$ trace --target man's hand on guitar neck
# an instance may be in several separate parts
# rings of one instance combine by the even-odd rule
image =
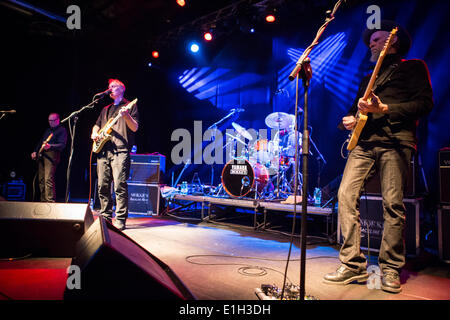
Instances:
[[[373,113],[381,113],[385,114],[389,112],[389,110],[388,105],[382,103],[378,96],[377,96],[372,92],[371,92],[367,100],[360,98],[358,102],[358,109],[360,113],[366,114],[370,112]]]

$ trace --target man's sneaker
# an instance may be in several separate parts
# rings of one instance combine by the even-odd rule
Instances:
[[[113,223],[113,224],[116,228],[120,230],[124,230],[126,228],[125,223],[125,221],[121,220],[115,219]]]
[[[360,272],[356,272],[349,269],[342,264],[335,272],[326,274],[323,279],[323,282],[328,284],[345,285],[355,281],[360,282],[358,283],[366,282],[369,276],[366,270]]]
[[[393,270],[386,270],[388,271],[383,271],[381,289],[387,292],[394,293],[399,293],[402,291],[401,286],[400,277],[398,272]]]

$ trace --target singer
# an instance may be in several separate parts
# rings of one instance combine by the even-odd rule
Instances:
[[[341,229],[344,241],[339,254],[341,264],[337,271],[325,275],[324,283],[346,285],[354,281],[363,282],[368,279],[367,260],[360,248],[361,238],[361,229],[359,208],[360,198],[365,182],[375,171],[379,171],[383,204],[384,230],[379,254],[378,263],[382,273],[381,289],[391,293],[401,293],[400,272],[405,263],[405,245],[404,234],[406,210],[403,201],[404,192],[412,156],[416,150],[416,130],[419,119],[429,113],[433,106],[432,89],[427,66],[423,60],[406,60],[402,59],[410,49],[411,39],[407,31],[393,21],[381,21],[381,29],[367,29],[363,34],[364,43],[368,46],[371,52],[370,62],[377,62],[391,31],[398,26],[398,32],[382,63],[373,88],[367,99],[362,99],[372,75],[367,76],[362,80],[355,102],[347,115],[343,117],[340,128],[350,130],[356,126],[355,114],[358,110],[368,115],[367,123],[362,130],[360,138],[355,148],[349,154],[338,193],[338,212],[341,223]]]
[[[120,117],[116,124],[112,127],[112,139],[107,142],[97,156],[98,194],[101,206],[100,213],[104,217],[111,222],[113,217],[113,202],[111,192],[111,184],[114,180],[114,189],[116,197],[116,206],[114,226],[121,230],[126,229],[126,221],[128,217],[128,190],[127,181],[130,171],[130,152],[131,148],[134,144],[135,134],[139,126],[139,118],[137,105],[134,105],[129,112],[123,107],[129,102],[124,98],[125,86],[120,80],[110,78],[109,82],[110,98],[114,99],[113,103],[103,108],[92,130],[91,139],[95,140],[99,139],[98,131],[105,126],[108,120],[120,115]]]
[[[43,202],[56,202],[56,196],[55,175],[57,167],[60,161],[60,155],[66,145],[67,139],[67,132],[65,128],[60,125],[60,116],[56,113],[52,113],[48,116],[49,128],[44,133],[42,137],[35,147],[34,151],[31,155],[31,158],[38,161],[38,178],[40,193],[40,200]]]

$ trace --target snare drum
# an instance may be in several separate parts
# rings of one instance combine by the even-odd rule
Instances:
[[[233,197],[241,197],[245,196],[253,190],[255,189],[259,192],[261,192],[267,184],[269,180],[269,173],[266,167],[258,163],[252,165],[248,160],[231,160],[223,167],[221,180],[223,187],[228,194]]]

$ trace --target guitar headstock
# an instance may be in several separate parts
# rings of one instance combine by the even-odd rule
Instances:
[[[394,37],[398,31],[398,27],[395,27],[390,33],[387,39],[382,51],[381,50],[380,56],[384,56],[391,46],[394,40]]]

